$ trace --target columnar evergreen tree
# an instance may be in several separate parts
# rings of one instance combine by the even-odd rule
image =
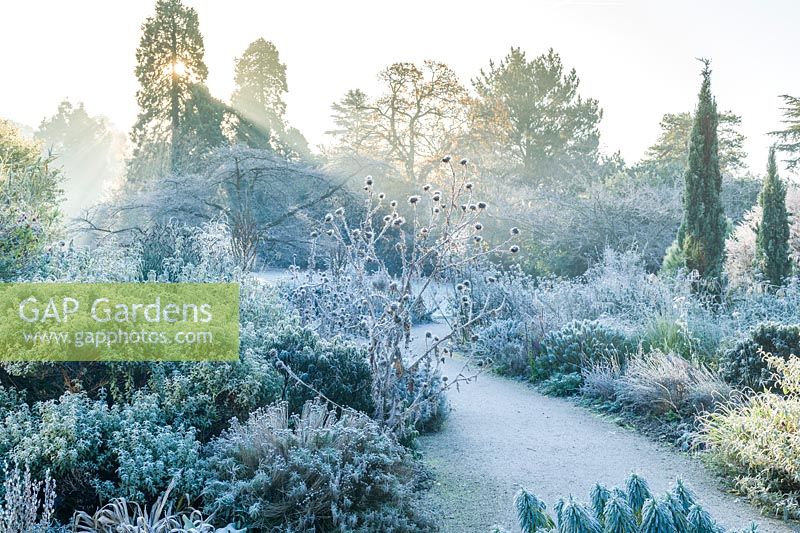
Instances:
[[[711,93],[710,80],[711,71],[708,60],[703,60],[702,83],[689,146],[688,167],[685,173],[684,200],[684,211],[683,218],[678,234],[677,245],[687,269],[698,272],[706,289],[719,290],[721,283],[726,225],[723,208],[720,200],[721,178],[718,149],[717,129],[719,118],[715,100]]]
[[[769,154],[767,172],[759,198],[759,203],[762,208],[762,219],[758,227],[756,239],[756,260],[758,270],[772,287],[779,287],[791,273],[791,263],[789,257],[789,242],[790,230],[786,205],[786,186],[780,179],[778,175],[775,157],[775,148],[771,147]]]
[[[179,146],[186,143],[180,143],[181,127],[194,106],[188,105],[194,94],[193,87],[204,84],[208,73],[204,60],[204,47],[196,10],[186,6],[179,0],[157,0],[155,15],[147,19],[142,27],[142,37],[136,53],[137,64],[135,72],[140,85],[137,95],[140,112],[132,133],[134,148],[131,171],[135,174],[176,170],[180,160]]]

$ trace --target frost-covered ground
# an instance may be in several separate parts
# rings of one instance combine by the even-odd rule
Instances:
[[[487,531],[492,524],[500,524],[514,531],[517,523],[512,502],[514,494],[521,484],[531,490],[546,502],[551,510],[557,500],[570,494],[585,501],[593,485],[600,481],[608,486],[621,485],[631,472],[636,472],[649,481],[654,494],[664,493],[679,476],[696,491],[708,511],[726,527],[743,527],[753,521],[758,522],[761,532],[786,532],[800,530],[783,522],[762,517],[756,509],[743,500],[725,492],[718,480],[697,460],[619,426],[565,400],[541,395],[525,383],[483,373],[477,380],[448,395],[452,410],[442,431],[421,437],[420,447],[426,462],[437,476],[430,497],[445,532]],[[446,373],[456,372],[461,366],[456,362],[445,365]],[[431,330],[431,326],[420,326],[417,331]]]

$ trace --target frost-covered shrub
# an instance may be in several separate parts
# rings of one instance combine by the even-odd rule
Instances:
[[[558,501],[554,507],[555,521],[547,512],[546,506],[540,499],[524,488],[518,491],[514,499],[520,529],[523,533],[546,532],[571,533],[662,533],[666,532],[719,533],[725,531],[700,505],[695,494],[678,479],[672,490],[658,499],[651,493],[646,481],[633,473],[627,481],[624,489],[618,488],[609,489],[597,483],[590,494],[590,505],[585,505],[575,500],[572,496]],[[753,524],[744,531],[758,532],[757,526]]]
[[[331,342],[321,339],[317,333],[307,328],[297,327],[284,329],[264,342],[264,347],[269,349],[273,357],[282,363],[281,368],[290,370],[297,378],[287,375],[283,387],[283,398],[289,402],[290,412],[295,413],[300,411],[306,401],[321,395],[338,406],[347,407],[367,413],[372,413],[374,409],[372,397],[372,377],[365,348],[335,339]]]
[[[287,403],[257,411],[245,422],[234,421],[231,428],[211,444],[211,467],[213,475],[204,492],[205,509],[220,520],[233,521],[239,526],[267,531],[278,527],[283,531],[415,531],[429,527],[423,518],[415,514],[410,504],[415,478],[415,465],[410,453],[396,442],[393,436],[363,414],[347,409],[339,417],[322,404],[308,402],[299,416],[290,417]]]
[[[46,472],[42,481],[34,480],[28,467],[23,472],[17,463],[11,469],[6,461],[4,465],[5,478],[0,496],[0,533],[47,533],[52,522],[56,495],[56,483],[50,476],[49,472]]]
[[[758,286],[762,281],[757,274],[755,268],[757,227],[762,218],[762,209],[760,205],[755,205],[745,213],[742,220],[734,229],[726,241],[726,252],[725,269],[731,289],[752,290],[758,290]],[[792,186],[787,188],[786,205],[789,212],[795,215],[790,217],[790,256],[795,264],[800,260],[800,217],[796,216],[800,211],[800,187]]]
[[[198,226],[190,226],[173,218],[162,224],[154,224],[130,244],[134,248],[140,250],[141,256],[138,279],[147,281],[155,276],[158,280],[176,282],[230,281],[237,278],[241,272],[232,248],[230,229],[223,220],[213,220]]]
[[[57,509],[61,515],[69,516],[74,508],[92,508],[103,497],[126,496],[142,500],[162,492],[172,477],[177,477],[182,491],[198,493],[202,482],[199,460],[199,443],[195,441],[194,430],[167,424],[165,416],[153,397],[140,396],[130,405],[109,408],[104,399],[92,400],[84,394],[65,393],[60,399],[37,403],[29,408],[25,403],[6,413],[0,431],[0,454],[13,461],[30,466],[32,474],[41,478],[48,470],[59,483],[59,497]]]
[[[611,401],[616,398],[617,388],[617,383],[622,373],[618,359],[614,357],[603,361],[596,362],[582,370],[582,382],[580,391],[583,396],[593,399],[603,401]]]
[[[728,399],[731,393],[730,387],[703,365],[690,362],[678,355],[656,351],[634,355],[629,359],[621,376],[615,381],[615,391],[617,399],[623,404],[640,413],[660,415],[670,412],[686,415],[712,410],[717,404]]]
[[[721,376],[730,383],[739,387],[748,387],[757,391],[774,386],[773,374],[763,356],[770,355],[786,359],[791,355],[800,355],[800,327],[783,325],[772,323],[766,323],[760,325],[753,330],[749,338],[741,341],[734,347],[724,352],[721,357],[719,363]]]
[[[130,282],[139,280],[141,265],[141,250],[135,245],[122,245],[113,237],[91,246],[80,246],[70,242],[59,241],[46,248],[37,260],[35,268],[31,276],[31,281],[88,282]]]
[[[800,361],[796,356],[785,360],[779,356],[767,357],[767,364],[779,374],[777,384],[784,394],[767,391],[761,392],[709,414],[702,419],[701,430],[698,439],[708,447],[710,460],[735,477],[738,490],[773,513],[800,519],[800,441],[796,438],[800,427]]]
[[[531,338],[529,334],[527,324],[518,319],[507,318],[493,321],[477,330],[478,340],[469,345],[473,355],[478,361],[491,366],[497,373],[515,376],[527,373],[530,368],[530,359],[532,352]]]
[[[623,334],[596,321],[573,321],[557,331],[550,332],[543,338],[539,352],[531,359],[532,373],[532,379],[537,380],[546,379],[554,374],[565,374],[580,373],[583,369],[596,362],[615,357],[623,360],[628,350],[627,339]]]

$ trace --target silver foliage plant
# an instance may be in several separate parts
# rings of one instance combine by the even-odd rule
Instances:
[[[456,165],[449,156],[442,159],[444,169],[435,184],[428,184],[402,202],[388,198],[385,193],[376,191],[374,179],[369,176],[364,180],[365,204],[359,217],[351,217],[342,207],[326,215],[318,228],[312,232],[312,250],[308,271],[297,275],[290,297],[300,311],[303,322],[328,335],[343,333],[366,341],[373,378],[373,395],[376,405],[375,420],[402,434],[412,428],[429,406],[439,402],[443,391],[475,378],[468,358],[453,380],[441,375],[440,366],[451,353],[452,340],[472,337],[472,327],[497,309],[488,303],[479,307],[473,306],[469,281],[461,283],[467,270],[492,255],[519,252],[519,247],[512,242],[519,231],[515,227],[503,242],[491,246],[484,238],[481,218],[489,206],[477,196],[476,187],[469,179],[469,167],[466,159]],[[426,333],[424,338],[414,344],[412,328],[426,312],[426,306],[432,306],[446,317],[448,328],[441,334]],[[431,294],[446,283],[457,287],[458,309],[442,309]],[[317,263],[326,267],[321,273]]]
[[[8,474],[5,479],[3,500],[0,506],[0,533],[27,533],[46,532],[52,521],[56,495],[55,490],[55,482],[47,471],[44,481],[37,481],[32,479],[30,468],[26,465],[24,473],[16,463],[10,470],[7,462],[3,468]]]

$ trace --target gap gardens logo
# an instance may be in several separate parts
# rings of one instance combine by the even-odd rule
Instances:
[[[0,361],[229,361],[238,359],[239,343],[239,285],[232,283],[0,283]]]

